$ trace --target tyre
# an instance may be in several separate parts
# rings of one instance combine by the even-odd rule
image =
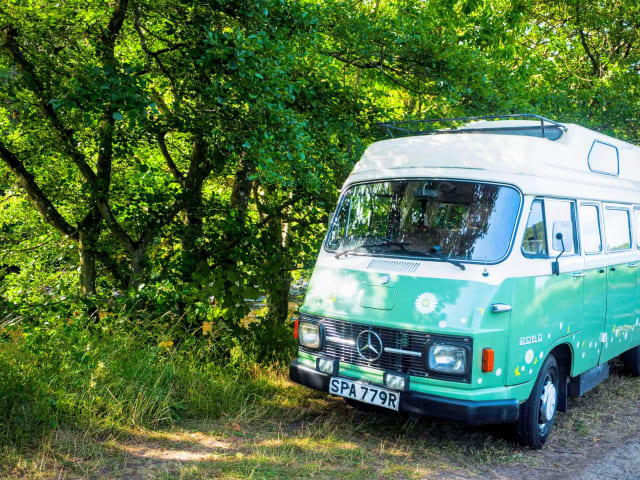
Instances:
[[[623,353],[622,358],[624,365],[625,372],[632,376],[636,377],[640,376],[640,346],[637,346]]]
[[[519,418],[514,425],[516,440],[522,445],[537,449],[541,448],[548,439],[552,429],[558,403],[559,371],[556,359],[553,355],[549,355],[544,362],[532,389],[529,399],[520,405],[520,413]]]

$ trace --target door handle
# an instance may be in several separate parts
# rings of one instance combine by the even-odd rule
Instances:
[[[599,268],[598,273],[605,273],[605,269],[600,269]]]
[[[495,303],[491,305],[491,309],[492,313],[503,313],[511,311],[512,309],[511,305],[500,303]]]
[[[630,262],[626,265],[630,268],[635,268],[637,267],[637,263],[633,262]]]
[[[610,267],[610,271],[612,271],[612,272],[616,270],[616,268],[614,267]]]
[[[585,277],[585,273],[583,272],[574,272],[572,276],[575,278],[578,278]]]

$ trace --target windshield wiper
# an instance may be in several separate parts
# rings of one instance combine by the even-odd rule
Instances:
[[[433,253],[411,250],[405,251],[410,254],[427,258],[431,258],[436,259],[443,262],[447,262],[452,264],[464,271],[466,268],[464,264],[458,261],[445,256],[441,256]]]
[[[411,244],[403,242],[398,242],[387,240],[379,242],[371,243],[365,243],[349,249],[339,252],[335,254],[335,258],[338,258],[342,256],[346,256],[348,254],[354,254],[355,251],[361,248],[391,247],[400,247],[404,251],[408,251],[405,247]],[[358,255],[367,255],[362,253],[358,253]]]
[[[454,265],[464,271],[466,269],[465,265],[458,261],[452,259],[448,257],[439,255],[434,253],[430,253],[416,250],[410,250],[405,247],[412,245],[410,243],[402,242],[397,242],[386,240],[386,241],[371,243],[365,243],[360,245],[335,254],[335,258],[340,258],[341,256],[345,256],[349,254],[362,256],[367,254],[363,252],[357,252],[355,251],[361,248],[392,247],[398,247],[406,254],[427,258],[431,258]]]

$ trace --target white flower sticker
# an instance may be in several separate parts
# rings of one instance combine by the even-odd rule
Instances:
[[[525,360],[527,364],[529,364],[533,361],[534,357],[534,351],[531,349],[530,349],[526,352],[525,356]]]
[[[438,301],[435,295],[429,292],[425,292],[418,296],[415,302],[415,307],[418,312],[427,315],[432,313],[437,308]]]

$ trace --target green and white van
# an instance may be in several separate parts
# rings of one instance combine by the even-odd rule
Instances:
[[[479,117],[456,128],[415,132],[420,123],[398,122],[385,125],[389,131],[412,134],[375,143],[368,148],[347,179],[312,276],[295,327],[300,349],[289,370],[292,381],[346,398],[353,405],[371,404],[407,413],[440,417],[476,424],[513,423],[520,442],[539,449],[549,436],[557,410],[566,411],[568,396],[580,396],[609,376],[609,360],[621,355],[630,374],[640,375],[640,286],[637,267],[640,263],[640,148],[574,124],[563,125],[534,115],[523,115],[518,118]]]

